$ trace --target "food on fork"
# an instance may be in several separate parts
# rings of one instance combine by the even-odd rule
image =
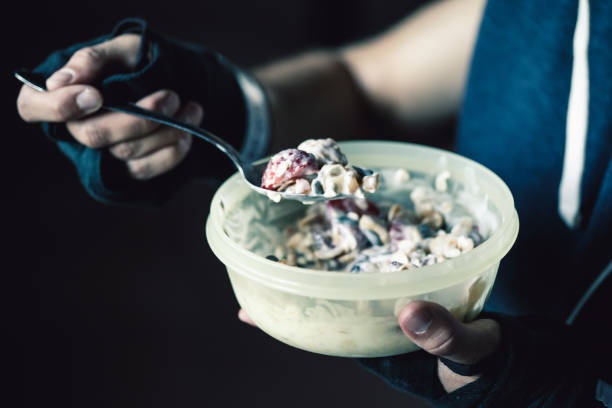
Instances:
[[[331,199],[340,195],[352,196],[362,198],[365,192],[374,193],[379,185],[379,175],[373,171],[350,165],[337,144],[332,138],[326,139],[309,139],[303,142],[295,149],[286,149],[274,155],[269,161],[262,177],[261,187],[271,191],[292,194],[316,196],[323,196]],[[269,196],[276,200],[281,198],[272,194]]]

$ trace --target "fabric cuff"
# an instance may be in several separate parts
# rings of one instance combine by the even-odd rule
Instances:
[[[240,153],[244,161],[249,163],[261,158],[265,155],[269,147],[271,130],[270,120],[269,103],[263,88],[253,76],[241,70],[236,69],[235,73],[239,85],[244,95],[247,116],[245,136],[240,151]]]
[[[560,323],[533,316],[526,316],[517,318],[495,313],[482,313],[480,318],[491,318],[500,324],[502,341],[499,348],[490,358],[485,370],[478,380],[432,401],[436,407],[477,407],[481,408],[529,406],[591,406],[594,400],[596,371],[587,350],[570,328]],[[581,349],[586,351],[573,352]]]

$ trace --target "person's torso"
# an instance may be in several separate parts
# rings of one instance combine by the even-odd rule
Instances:
[[[570,229],[558,214],[558,194],[563,167],[568,99],[572,77],[573,41],[579,0],[560,0],[555,2],[526,0],[519,1],[491,0],[487,5],[474,55],[459,124],[456,151],[492,169],[507,183],[513,194],[520,221],[520,233],[514,248],[502,262],[495,286],[487,307],[492,310],[515,314],[533,313],[564,320],[587,288],[612,260],[612,69],[612,3],[607,0],[590,0],[589,77],[589,111],[584,166],[581,182],[580,211],[583,220],[577,229]]]

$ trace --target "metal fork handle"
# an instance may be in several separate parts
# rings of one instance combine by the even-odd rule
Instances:
[[[245,165],[236,149],[226,141],[209,131],[174,118],[146,109],[140,107],[132,103],[116,106],[112,105],[104,105],[103,107],[108,110],[128,114],[146,119],[184,131],[205,141],[214,145],[231,159],[237,169],[242,173]]]

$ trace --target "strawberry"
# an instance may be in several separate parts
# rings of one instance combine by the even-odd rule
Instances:
[[[296,149],[286,149],[274,155],[268,163],[262,177],[261,187],[270,190],[275,190],[286,182],[306,176],[317,173],[318,169],[317,161],[312,154]]]

